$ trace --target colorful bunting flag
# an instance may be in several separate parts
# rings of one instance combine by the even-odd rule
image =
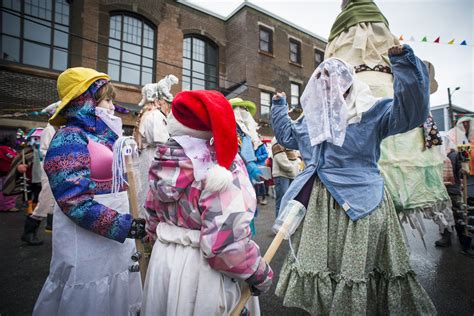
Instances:
[[[433,42],[433,43],[442,44],[440,43],[452,45],[455,44],[455,40],[454,38],[449,41],[450,42],[445,42],[443,43],[440,36],[438,36]],[[467,41],[465,40],[463,40],[463,41],[459,43],[459,45],[468,46],[474,46],[472,45],[468,45]],[[429,37],[425,36],[421,39],[421,42],[428,42],[428,38]],[[410,39],[406,41],[408,41],[415,42],[416,40],[414,36],[410,36]],[[399,38],[400,41],[405,41],[404,35],[400,35]]]

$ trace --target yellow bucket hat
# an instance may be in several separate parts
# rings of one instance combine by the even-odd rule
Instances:
[[[229,101],[232,106],[232,108],[239,107],[243,107],[247,109],[253,117],[256,113],[256,104],[251,101],[244,100],[240,98],[232,98],[234,99],[230,99]]]
[[[97,80],[102,79],[110,80],[110,78],[107,74],[98,72],[94,69],[81,67],[75,67],[73,68],[69,68],[59,75],[57,82],[57,88],[60,99],[60,103],[56,111],[49,121],[52,125],[59,126],[64,124],[65,120],[61,115],[61,111],[68,105],[70,101],[78,97],[82,94]]]

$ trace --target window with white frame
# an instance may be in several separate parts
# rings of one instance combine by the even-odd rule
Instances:
[[[301,64],[301,42],[295,39],[291,38],[289,40],[289,57],[291,62],[297,64]]]
[[[316,68],[323,62],[324,58],[324,52],[320,50],[316,49],[315,50],[315,68]]]
[[[265,91],[261,91],[260,94],[260,119],[268,122],[270,119],[270,110],[272,95],[272,93]]]
[[[300,106],[300,84],[293,82],[292,82],[290,87],[291,93],[290,100],[290,104],[292,108],[299,108]]]
[[[270,54],[274,53],[273,52],[273,32],[271,29],[261,25],[259,27],[259,47],[260,51],[266,52]]]
[[[135,14],[123,13],[115,13],[110,17],[109,38],[108,63],[108,73],[113,80],[131,84],[142,85],[153,82],[155,78],[155,31],[154,26],[143,18]]]

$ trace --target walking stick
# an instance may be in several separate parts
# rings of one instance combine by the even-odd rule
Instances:
[[[133,166],[133,154],[137,151],[131,148],[136,148],[136,144],[132,137],[121,137],[116,142],[114,146],[114,173],[116,169],[123,169],[125,166],[128,182],[128,188],[127,192],[129,198],[130,212],[133,218],[138,218],[139,216],[135,174]],[[137,252],[132,255],[132,260],[140,263],[138,265],[142,282],[142,286],[144,286],[146,275],[148,265],[143,242],[137,239],[135,240]],[[128,269],[133,272],[138,272],[137,267],[134,265]],[[114,190],[117,190],[121,183],[113,184]],[[124,157],[125,163],[124,167],[119,158]],[[119,163],[115,163],[116,159],[118,159]],[[114,175],[114,182],[116,178]]]
[[[295,229],[299,224],[305,213],[305,208],[300,202],[292,201],[287,205],[287,209],[289,207],[290,209],[284,221],[266,252],[263,258],[269,264],[273,258],[276,252],[280,246],[282,242],[288,235],[288,233]],[[250,287],[245,283],[243,286],[243,288],[240,299],[238,303],[232,312],[230,316],[239,316],[244,308],[246,303],[250,299],[251,295]],[[290,203],[295,202],[297,203]]]

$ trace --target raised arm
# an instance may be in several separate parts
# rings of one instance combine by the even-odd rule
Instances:
[[[394,78],[394,97],[392,102],[388,103],[381,120],[381,133],[383,138],[400,133],[406,132],[420,125],[425,121],[429,114],[429,78],[428,71],[425,65],[414,53],[411,47],[407,45],[403,45],[403,47],[392,47],[389,51],[389,55],[392,66],[392,70]]]
[[[51,188],[54,196],[59,206],[65,215],[78,225],[83,228],[105,237],[123,243],[126,238],[131,227],[132,219],[129,214],[120,214],[116,211],[105,206],[93,200],[94,196],[93,188],[95,184],[90,177],[90,164],[91,160],[87,146],[88,144],[88,138],[80,129],[67,127],[60,130],[52,140],[44,162],[44,168],[48,176]]]
[[[288,108],[286,100],[286,97],[284,93],[279,93],[272,98],[271,118],[271,122],[274,133],[278,143],[282,145],[287,148],[291,149],[298,150],[298,146],[297,141],[293,132],[293,127],[289,116],[288,115]]]

